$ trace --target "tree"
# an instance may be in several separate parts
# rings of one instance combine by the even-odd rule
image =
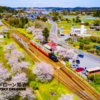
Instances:
[[[26,91],[20,91],[20,94],[19,94],[22,98],[23,99],[27,98],[25,99],[29,100],[33,100],[37,97],[32,93],[33,91],[33,89],[31,88],[26,88]]]
[[[27,24],[28,22],[28,18],[26,16],[24,19],[24,23]]]
[[[20,22],[18,18],[15,18],[14,21],[14,25],[17,25],[18,26]]]
[[[44,16],[40,19],[45,22],[47,21],[47,17]]]
[[[28,82],[28,78],[26,77],[26,73],[21,72],[23,73],[18,73],[14,76],[12,76],[11,82],[14,83],[18,84],[16,83],[23,83],[21,82],[26,83]]]
[[[87,26],[89,25],[89,22],[87,22],[83,23]]]
[[[9,18],[13,16],[11,14],[7,14],[6,17],[7,18]]]
[[[30,86],[34,88],[34,89],[38,89],[38,82],[34,81],[31,81],[30,84]]]
[[[43,35],[45,38],[45,42],[47,43],[48,42],[49,32],[48,28],[46,26],[43,31],[42,30]]]
[[[64,10],[63,13],[65,15],[69,14],[68,13],[68,11]]]
[[[0,26],[3,25],[2,21],[0,19]]]
[[[52,19],[54,20],[52,21],[57,21],[58,19],[57,15],[56,17],[55,15]]]
[[[3,65],[1,63],[0,65],[0,83],[4,82],[2,83],[4,83],[6,79],[8,79],[9,78],[11,74],[7,72],[9,71],[1,66]]]
[[[99,26],[100,24],[100,20],[95,20],[94,22],[94,26]]]
[[[76,59],[77,55],[74,51],[75,50],[67,48],[61,47],[57,49],[57,53],[63,58]]]
[[[40,20],[41,19],[38,15],[37,18],[37,20]]]
[[[8,22],[10,25],[14,25],[14,19],[13,18],[9,18]]]
[[[62,94],[61,93],[61,97],[57,99],[60,100],[73,100],[73,95],[67,94],[66,95]]]
[[[84,45],[85,44],[80,42],[79,47],[79,49],[83,49]]]
[[[53,76],[53,72],[52,67],[51,65],[44,62],[39,63],[37,62],[36,61],[35,66],[33,69],[33,73],[36,74],[36,80],[43,82],[46,81],[50,81],[51,80]]]

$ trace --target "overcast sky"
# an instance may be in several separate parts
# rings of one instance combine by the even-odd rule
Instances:
[[[0,0],[0,5],[2,6],[17,7],[100,7],[100,0]]]

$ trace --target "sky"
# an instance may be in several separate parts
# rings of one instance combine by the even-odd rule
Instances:
[[[100,7],[100,0],[0,0],[0,5],[2,6],[17,7]]]

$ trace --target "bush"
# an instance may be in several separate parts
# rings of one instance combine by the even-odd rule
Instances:
[[[86,50],[91,48],[93,46],[85,44],[84,44],[83,48]]]
[[[100,85],[100,74],[95,74],[94,78],[95,84],[96,84]]]
[[[35,89],[38,89],[38,82],[34,81],[31,81],[30,84],[31,87]]]
[[[85,22],[85,25],[88,26],[89,24],[89,22]]]
[[[80,43],[79,45],[79,49],[83,49],[84,45],[84,43]]]
[[[90,36],[90,38],[92,42],[96,42],[96,36]]]

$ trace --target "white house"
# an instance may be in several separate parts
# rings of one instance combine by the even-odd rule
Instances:
[[[72,26],[71,28],[71,32],[70,35],[83,36],[83,37],[86,36],[91,36],[91,34],[89,34],[88,35],[87,30],[84,25],[84,22],[82,20],[81,24],[81,28]]]
[[[4,38],[4,34],[0,33],[0,38]]]

